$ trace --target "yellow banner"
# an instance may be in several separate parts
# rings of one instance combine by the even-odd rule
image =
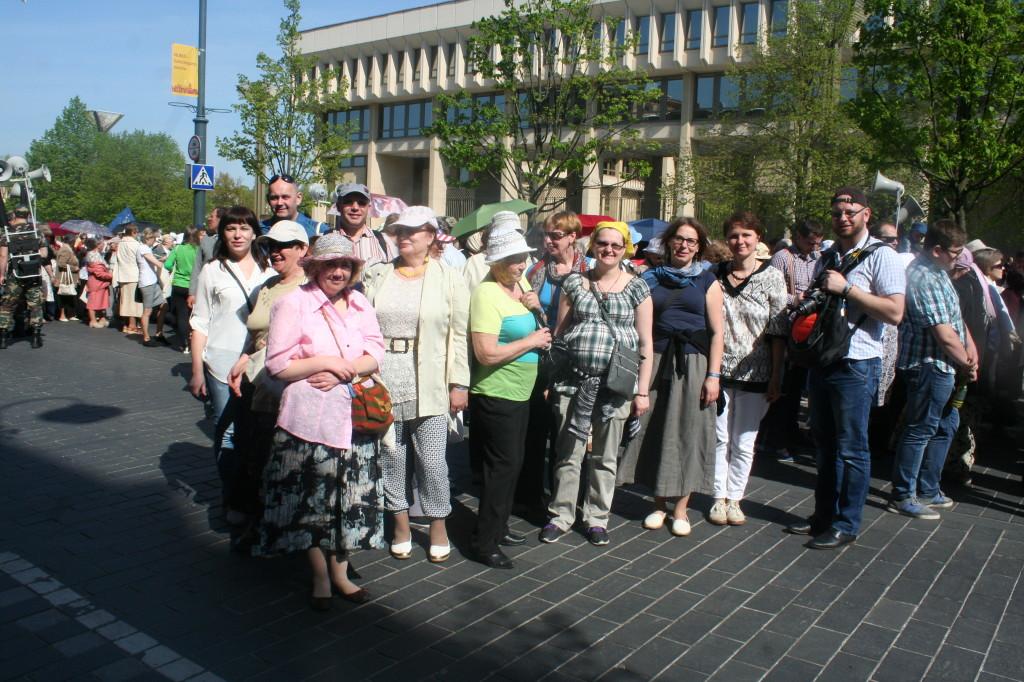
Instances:
[[[172,44],[171,86],[172,94],[182,96],[197,98],[199,93],[198,64],[198,51],[196,47],[180,44]]]

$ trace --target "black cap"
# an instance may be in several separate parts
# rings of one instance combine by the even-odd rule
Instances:
[[[864,206],[869,206],[866,197],[863,191],[857,188],[850,186],[844,186],[836,190],[831,199],[831,204],[835,204],[840,202],[855,203]]]

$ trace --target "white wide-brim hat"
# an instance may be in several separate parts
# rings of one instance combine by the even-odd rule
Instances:
[[[528,245],[524,237],[519,231],[517,218],[517,226],[513,228],[512,224],[499,224],[492,228],[488,236],[485,260],[485,264],[490,265],[512,256],[534,252],[535,250]]]

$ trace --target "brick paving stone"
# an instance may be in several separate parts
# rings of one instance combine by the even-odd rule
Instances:
[[[878,682],[903,682],[910,679],[922,679],[931,661],[931,657],[897,648],[889,648],[889,650],[878,666],[872,678]]]
[[[982,654],[965,650],[950,645],[942,647],[933,661],[924,679],[929,680],[963,680],[974,676],[981,667],[984,658]]]

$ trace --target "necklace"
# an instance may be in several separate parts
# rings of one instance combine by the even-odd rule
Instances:
[[[598,285],[598,281],[591,274],[590,278],[596,292],[601,295],[602,301],[607,301],[612,289],[616,288],[623,273],[624,272],[620,269],[617,276],[608,290],[602,290]]]

